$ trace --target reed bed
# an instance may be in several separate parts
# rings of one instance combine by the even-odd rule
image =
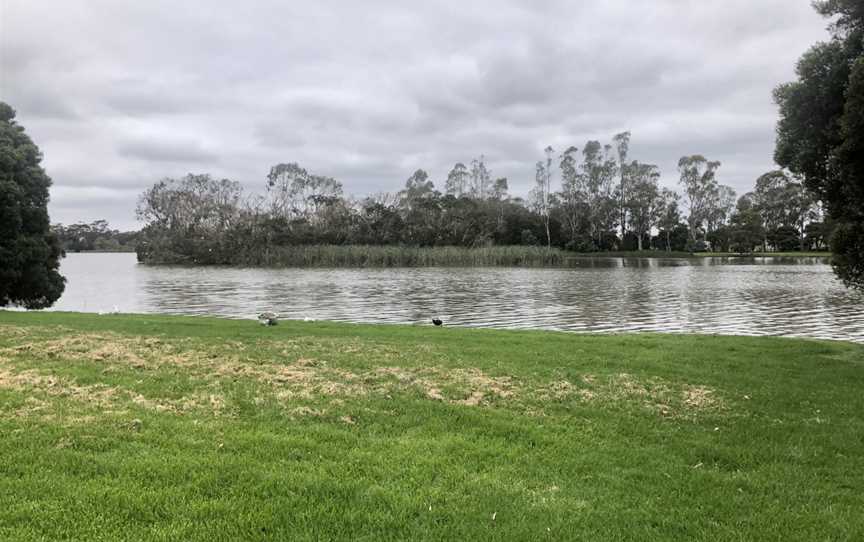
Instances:
[[[446,266],[507,266],[530,267],[563,266],[572,254],[559,249],[529,246],[496,246],[475,248],[455,247],[426,247],[347,245],[310,245],[302,246],[280,247],[256,254],[247,259],[241,255],[238,264],[247,264],[280,267],[423,267]]]

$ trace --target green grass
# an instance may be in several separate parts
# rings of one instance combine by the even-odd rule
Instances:
[[[683,335],[582,335],[559,333],[288,322],[266,329],[253,322],[183,317],[0,312],[0,540],[577,540],[862,540],[864,525],[864,347],[848,343],[780,339]]]

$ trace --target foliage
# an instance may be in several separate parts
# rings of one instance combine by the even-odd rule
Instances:
[[[803,178],[806,185],[823,204],[828,215],[838,225],[831,246],[836,255],[834,262],[835,270],[847,285],[864,289],[864,282],[860,270],[864,265],[864,237],[856,239],[864,230],[864,140],[864,9],[858,0],[827,0],[814,3],[816,8],[824,16],[837,16],[830,41],[816,44],[800,58],[796,68],[797,80],[778,87],[773,95],[780,108],[775,155],[777,163]],[[806,229],[798,224],[799,232]]]
[[[63,293],[65,280],[59,273],[59,262],[63,255],[58,239],[50,230],[47,206],[51,181],[40,164],[43,155],[15,119],[15,112],[7,103],[0,102],[0,307],[18,305],[31,309],[50,307]]]
[[[89,224],[79,223],[66,226],[62,224],[53,224],[51,230],[57,237],[63,250],[67,252],[96,251],[111,252],[131,252],[135,250],[138,232],[122,232],[111,229],[107,221],[103,220],[98,220]]]
[[[705,241],[706,235],[724,224],[735,202],[735,193],[733,189],[725,185],[720,185],[716,179],[717,171],[721,165],[719,161],[710,161],[701,155],[684,156],[679,160],[678,167],[680,175],[680,183],[683,187],[688,209],[688,223],[690,234],[690,241],[692,246],[703,246],[698,241]]]
[[[614,136],[614,145],[589,140],[582,149],[570,145],[557,158],[551,145],[536,165],[534,186],[526,200],[509,195],[507,178],[495,178],[482,155],[471,161],[470,168],[459,162],[448,173],[443,194],[425,170],[419,169],[409,176],[400,192],[376,194],[362,199],[345,196],[339,180],[316,174],[291,161],[271,167],[264,196],[246,196],[238,183],[195,173],[179,179],[162,179],[141,196],[136,214],[145,224],[136,249],[143,262],[254,265],[293,265],[304,260],[315,266],[332,258],[305,257],[303,247],[355,247],[334,259],[348,262],[370,250],[369,246],[389,246],[406,255],[392,261],[411,261],[414,249],[451,247],[470,248],[526,246],[590,253],[603,251],[659,249],[664,251],[709,250],[709,239],[717,250],[726,250],[732,241],[734,190],[716,181],[718,164],[698,155],[682,158],[680,168],[689,216],[682,216],[681,195],[659,185],[660,173],[658,167],[629,158],[629,132]],[[782,171],[757,181],[757,190],[747,196],[767,223],[794,226],[800,233],[799,250],[812,243],[805,236],[806,226],[818,218],[800,183]],[[368,260],[387,265],[389,259],[373,257]],[[556,174],[560,174],[560,190],[552,184]],[[763,237],[763,250],[775,248]]]
[[[733,216],[729,228],[729,239],[730,243],[729,248],[734,251],[740,253],[751,253],[757,247],[763,244],[765,237],[765,231],[762,224],[763,220],[756,208],[748,205],[741,205],[740,202],[738,210]]]

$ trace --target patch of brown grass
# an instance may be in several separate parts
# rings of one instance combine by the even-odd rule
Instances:
[[[493,377],[477,369],[444,369],[440,368],[412,369],[397,367],[380,367],[365,376],[365,380],[378,380],[380,386],[388,391],[418,389],[427,397],[434,400],[469,406],[477,406],[498,398],[507,399],[515,394],[515,385],[510,377]],[[453,388],[457,396],[448,397],[441,388]]]
[[[702,410],[721,407],[722,403],[714,389],[701,385],[677,385],[658,378],[640,379],[628,373],[621,373],[600,377],[584,374],[577,385],[565,379],[555,381],[537,388],[535,394],[541,400],[558,400],[577,399],[581,401],[617,404],[637,402],[646,408],[655,411],[664,416],[673,416],[690,414]]]
[[[714,407],[717,403],[717,399],[714,390],[704,386],[695,386],[693,387],[688,387],[682,391],[683,401],[685,405],[696,409]]]
[[[627,373],[604,375],[584,374],[572,380],[560,378],[545,382],[516,381],[512,377],[491,375],[477,368],[417,367],[399,367],[400,359],[431,353],[431,347],[423,345],[400,349],[388,344],[366,343],[350,340],[306,338],[246,344],[238,341],[224,342],[217,347],[205,347],[186,339],[168,341],[113,333],[74,333],[38,339],[0,349],[0,386],[18,390],[37,390],[49,396],[68,398],[108,409],[130,403],[149,409],[180,414],[195,410],[220,414],[227,411],[226,400],[218,391],[224,383],[249,379],[262,385],[261,397],[271,397],[282,403],[323,397],[334,403],[345,398],[413,392],[431,400],[470,407],[512,403],[540,415],[547,402],[572,400],[611,405],[635,402],[664,416],[688,415],[706,409],[723,407],[717,391],[704,385],[678,384],[656,378],[640,378]],[[134,391],[100,384],[81,387],[73,381],[31,370],[14,372],[9,370],[19,358],[30,364],[41,359],[71,361],[104,365],[103,375],[124,368],[142,372],[182,366],[183,374],[199,379],[201,389],[184,397],[172,400],[148,398]],[[321,351],[373,359],[381,363],[374,369],[352,370],[331,366],[330,362],[316,356]],[[12,327],[16,337],[28,337],[27,331]]]

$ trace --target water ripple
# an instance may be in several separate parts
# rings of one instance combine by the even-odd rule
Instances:
[[[155,267],[137,265],[132,254],[71,254],[63,263],[62,272],[68,277],[67,290],[55,309],[90,311],[110,310],[115,306],[123,312],[146,312],[251,318],[263,310],[275,311],[285,318],[306,318],[352,322],[427,323],[434,314],[455,326],[602,332],[688,332],[839,339],[864,342],[864,295],[843,288],[823,260],[721,258],[699,260],[585,259],[566,269],[476,268],[392,269],[262,269]]]

